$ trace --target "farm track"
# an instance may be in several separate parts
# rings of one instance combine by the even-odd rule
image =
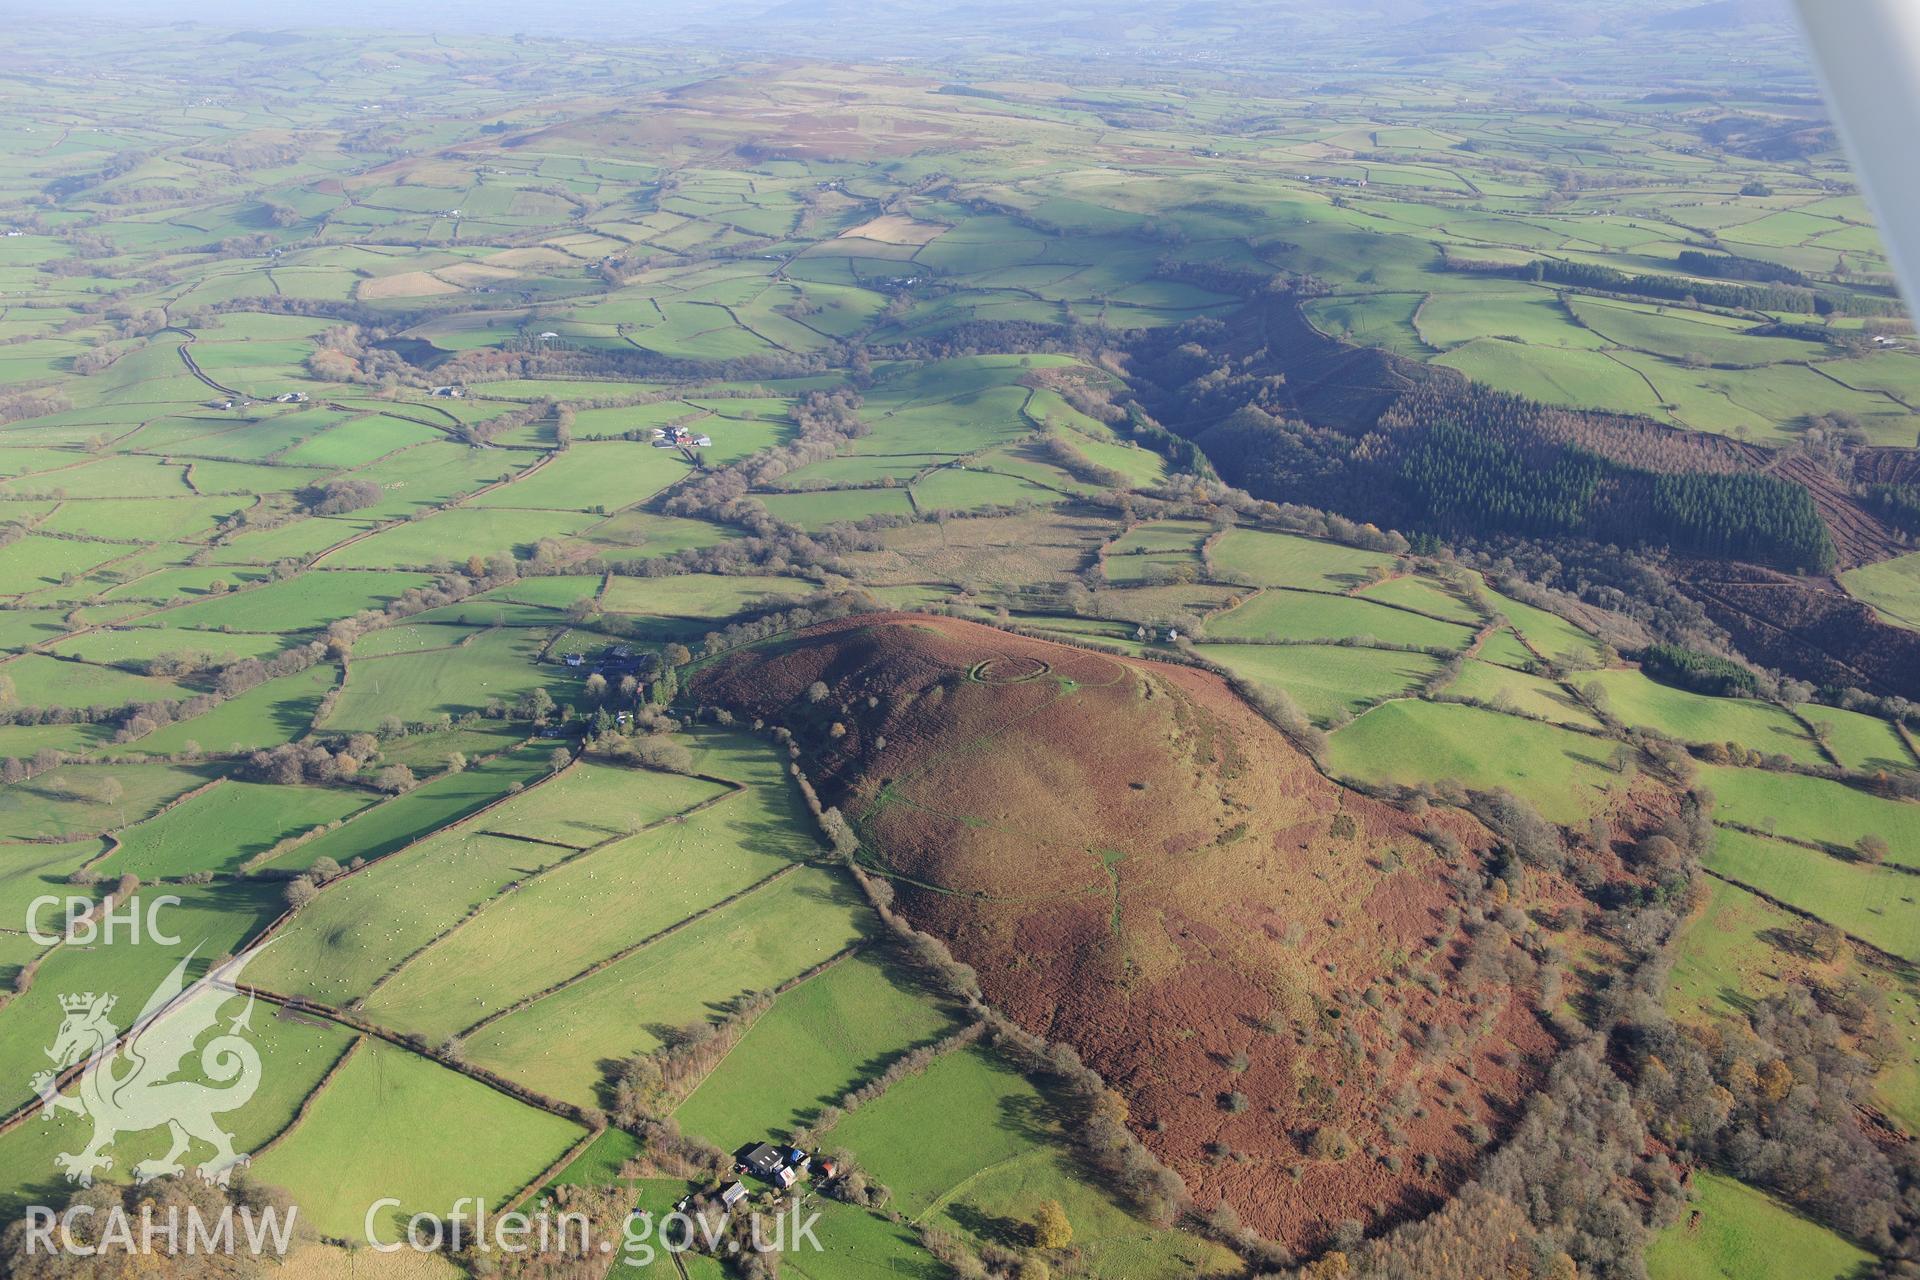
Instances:
[[[186,330],[175,328],[174,331],[187,334],[186,340],[179,344],[177,349],[180,360],[190,374],[199,381],[216,391],[236,399],[248,399],[247,394],[219,383],[206,374],[191,355],[190,346],[197,340],[197,336]]]

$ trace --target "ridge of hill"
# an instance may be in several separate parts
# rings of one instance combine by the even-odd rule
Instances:
[[[1531,966],[1486,912],[1529,905],[1485,885],[1493,838],[1460,811],[1412,813],[1335,784],[1212,673],[1058,645],[955,619],[884,613],[831,622],[707,667],[692,684],[695,696],[789,728],[827,802],[840,806],[861,837],[867,866],[892,880],[896,908],[977,971],[985,997],[1031,1032],[1072,1046],[1127,1100],[1132,1128],[1205,1205],[1224,1200],[1248,1223],[1297,1247],[1322,1243],[1343,1218],[1374,1224],[1432,1208],[1537,1081],[1556,1044],[1535,1008]],[[1533,906],[1570,893],[1552,876],[1527,877]]]

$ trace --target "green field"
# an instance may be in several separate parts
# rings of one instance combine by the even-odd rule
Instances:
[[[145,822],[129,827],[119,834],[120,847],[101,867],[106,874],[135,874],[145,881],[174,878],[198,872],[230,872],[282,839],[348,817],[372,803],[376,797],[367,792],[346,789],[272,786],[248,782],[224,781]]]
[[[1508,788],[1555,822],[1575,823],[1596,808],[1619,779],[1607,769],[1613,746],[1609,741],[1472,707],[1393,701],[1363,715],[1331,736],[1329,760],[1334,773],[1376,782],[1410,784],[1455,779],[1475,789]]]
[[[1648,1274],[1658,1280],[1848,1280],[1870,1261],[1870,1255],[1823,1228],[1793,1213],[1769,1196],[1723,1176],[1703,1172],[1696,1176],[1693,1210],[1701,1216],[1697,1229],[1683,1222],[1665,1229],[1650,1245],[1646,1259]]]
[[[304,843],[274,861],[275,868],[292,871],[304,869],[323,856],[345,865],[355,858],[376,859],[500,799],[546,774],[551,766],[545,751],[530,749],[508,751],[459,773],[437,778],[409,792],[383,801],[331,832]]]
[[[232,1134],[236,1152],[256,1154],[288,1130],[304,1100],[356,1041],[353,1034],[335,1025],[277,1017],[271,1007],[256,1005],[249,1016],[249,1037],[261,1059],[259,1085],[245,1104],[222,1115],[222,1125]],[[66,1185],[55,1172],[54,1155],[83,1149],[92,1126],[85,1118],[62,1112],[50,1122],[23,1125],[0,1137],[0,1212],[17,1214],[26,1203],[46,1203]],[[139,1162],[161,1160],[170,1145],[165,1128],[124,1135],[115,1142],[115,1167],[108,1176],[127,1177]],[[210,992],[191,997],[195,1006],[182,1006],[178,1016],[213,1001],[223,1022],[241,1013],[244,1001]],[[180,1077],[217,1086],[190,1059]],[[189,1162],[211,1159],[212,1147],[196,1143],[185,1156]]]
[[[1708,697],[1656,682],[1632,671],[1612,670],[1580,678],[1602,687],[1610,713],[1630,726],[1648,728],[1690,743],[1733,743],[1765,755],[1781,755],[1803,764],[1821,763],[1818,747],[1809,734],[1784,711],[1771,705],[1750,700]]]
[[[1234,608],[1207,619],[1207,633],[1213,637],[1297,641],[1371,641],[1424,648],[1464,650],[1473,636],[1468,627],[1362,599],[1270,588]]]
[[[954,1025],[952,1020],[923,995],[904,986],[883,964],[861,955],[844,960],[783,994],[751,1027],[724,1060],[677,1109],[674,1116],[686,1131],[703,1135],[729,1149],[749,1140],[778,1139],[813,1119],[818,1109],[860,1082],[861,1075],[916,1044],[932,1041]]]
[[[1600,729],[1600,723],[1580,700],[1556,682],[1480,660],[1470,660],[1463,664],[1460,674],[1441,690],[1445,695],[1563,724],[1590,729]]]
[[[1897,870],[1863,865],[1776,840],[1722,828],[1706,864],[1709,870],[1775,899],[1794,905],[1894,956],[1910,961],[1920,960],[1920,908],[1911,889],[1911,877]]]
[[[457,715],[480,710],[492,699],[514,702],[524,693],[543,687],[556,697],[563,697],[575,682],[563,667],[542,669],[532,661],[547,641],[544,633],[524,628],[504,627],[480,631],[459,647],[350,660],[342,693],[324,727],[333,731],[371,731],[391,716],[412,724],[443,714]]]
[[[1822,779],[1752,770],[1710,766],[1702,771],[1702,780],[1716,795],[1715,819],[1784,838],[1822,845],[1838,852],[1850,852],[1864,836],[1877,836],[1888,842],[1890,862],[1920,868],[1920,805],[1880,797],[1858,789]]]
[[[384,1024],[442,1038],[567,979],[760,882],[787,865],[792,854],[809,852],[803,846],[787,851],[758,847],[747,842],[748,822],[732,812],[750,807],[733,797],[715,807],[648,833],[616,841],[544,874],[521,880],[516,890],[481,909],[391,975],[367,1002],[369,1014]],[[685,798],[691,803],[698,793],[721,794],[720,789],[699,783]]]
[[[982,1224],[999,1220],[1030,1221],[1041,1200],[1060,1200],[1093,1274],[1117,1277],[1208,1273],[1233,1270],[1223,1249],[1179,1232],[1153,1230],[1132,1219],[1110,1195],[1085,1179],[1060,1143],[1059,1123],[1049,1118],[1046,1098],[1028,1081],[983,1051],[968,1048],[938,1058],[924,1073],[898,1081],[883,1097],[843,1119],[826,1137],[831,1147],[850,1149],[869,1172],[892,1191],[894,1205],[911,1220],[931,1222],[977,1239]]]
[[[1870,604],[1890,620],[1909,627],[1920,627],[1920,552],[1847,571],[1841,579],[1851,595]]]
[[[1393,558],[1385,554],[1283,534],[1237,528],[1224,533],[1212,546],[1211,560],[1217,575],[1224,580],[1263,586],[1342,591],[1364,584],[1373,571],[1391,569]]]
[[[300,1123],[256,1163],[256,1177],[288,1188],[319,1231],[342,1238],[366,1240],[370,1216],[375,1239],[396,1240],[413,1212],[447,1213],[462,1196],[481,1196],[491,1209],[527,1184],[583,1136],[584,1131],[570,1121],[540,1111],[389,1044],[370,1038],[313,1102]],[[467,1135],[483,1131],[493,1135],[484,1152],[475,1150]],[[387,1196],[400,1199],[400,1206],[375,1212],[375,1202]]]
[[[656,1213],[707,1184],[613,1086],[626,1065],[743,1015],[657,1103],[690,1142],[782,1139],[972,1017],[852,881],[833,807],[889,785],[894,754],[972,712],[958,663],[867,670],[861,627],[817,669],[791,629],[883,608],[927,611],[1117,653],[1196,691],[1220,671],[1286,730],[1251,760],[1184,715],[1160,741],[1061,742],[1111,772],[1137,752],[1176,750],[1246,804],[1286,777],[1373,787],[1446,856],[1361,850],[1393,888],[1352,904],[1383,945],[1335,957],[1346,915],[1263,918],[1222,895],[1070,961],[1121,997],[1091,1040],[1073,1016],[1026,1021],[1099,1063],[1122,1040],[1233,1046],[1293,1018],[1286,1076],[1247,1076],[1248,1108],[1339,1107],[1367,1129],[1343,1176],[1294,1187],[1311,1134],[1277,1118],[1252,1152],[1207,1142],[1214,1086],[1127,1067],[1107,1082],[1207,1213],[1219,1195],[1302,1265],[1341,1235],[1352,1272],[1425,1274],[1392,1234],[1479,1173],[1473,1122],[1520,1124],[1555,1047],[1591,1035],[1633,1043],[1600,986],[1659,987],[1676,1020],[1729,1034],[1765,995],[1867,983],[1886,1023],[1806,1054],[1871,1047],[1873,1093],[1891,1125],[1920,1125],[1918,775],[1905,672],[1850,657],[1844,612],[1735,610],[1720,592],[1828,583],[1804,509],[1672,492],[1652,475],[1748,473],[1806,487],[1837,537],[1839,584],[1895,626],[1920,627],[1920,530],[1876,481],[1911,483],[1920,357],[1871,208],[1822,116],[1798,31],[1752,6],[1605,4],[1578,22],[1422,0],[1324,13],[1124,2],[1100,15],[1005,12],[988,25],[908,4],[866,22],[775,5],[720,45],[696,14],[589,33],[576,12],[384,27],[28,12],[11,19],[0,88],[0,1064],[0,1114],[27,1104],[72,992],[111,993],[122,1029],[176,964],[243,955],[264,1078],[229,1127],[331,1244],[303,1249],[288,1280],[424,1280],[605,1266],[409,1258],[345,1248],[380,1195],[379,1231],[466,1197],[610,1187]],[[980,1039],[862,1099],[820,1136],[892,1190],[881,1210],[824,1199],[823,1251],[782,1260],[799,1280],[940,1280],[938,1230],[1011,1280],[1245,1275],[1287,1269],[1145,1221],[1075,1147],[1078,1105]],[[1650,1276],[1846,1276],[1865,1259],[1785,1204],[1698,1167],[1699,1225],[1663,1229],[1644,1262]],[[1456,789],[1508,788],[1584,844],[1602,816],[1621,848],[1680,810],[1687,780],[1712,793],[1715,846],[1690,898],[1600,856],[1514,874],[1498,841],[1469,838]],[[25,930],[36,899],[95,904],[116,888],[164,911],[174,942],[36,941]],[[0,1132],[0,1209],[69,1196],[52,1163],[84,1126],[67,1113]],[[1637,657],[1663,641],[1742,661],[1784,700],[1709,698],[1649,679]],[[1022,886],[902,895],[901,910],[969,965],[1008,941],[967,922]],[[1651,1159],[1700,1160],[1650,1095],[1635,1099],[1658,1142],[1615,1169],[1627,1215]],[[1640,1274],[1566,1219],[1524,1265]],[[716,700],[715,671],[754,645],[787,701]],[[1509,1016],[1510,1055],[1451,1056],[1456,1031]],[[1644,969],[1631,943],[1650,908],[1674,912],[1676,940]],[[644,1267],[648,1280],[723,1280],[741,1267],[702,1256]],[[1035,1250],[1025,1228],[1045,1200],[1065,1206],[1073,1244]],[[599,1134],[494,1087],[502,1083],[627,1124]],[[1243,1003],[1233,988],[1270,946],[1300,961]],[[1564,978],[1551,1037],[1531,1022],[1535,966]],[[1428,988],[1513,943],[1507,982]],[[122,1135],[113,1179],[165,1145],[159,1128]],[[1254,824],[1224,811],[1192,828],[1225,847]],[[1203,951],[1215,969],[1191,992],[1160,979]],[[1040,973],[1060,935],[1037,927],[1015,939]],[[998,854],[1017,866],[1030,833],[1002,822]],[[1275,845],[1276,875],[1331,874]],[[1308,1077],[1338,1062],[1335,1102]]]
[[[1200,656],[1255,684],[1284,692],[1318,723],[1344,712],[1355,712],[1381,699],[1404,695],[1422,685],[1440,669],[1439,661],[1429,655],[1349,646],[1208,644],[1199,647]]]
[[[663,1042],[657,1031],[704,1019],[713,1005],[745,992],[771,988],[816,965],[859,937],[862,927],[853,892],[836,874],[803,868],[468,1036],[465,1047],[473,1060],[550,1095],[591,1105],[597,1098],[606,1063],[653,1050]]]
[[[356,611],[385,604],[410,587],[425,585],[430,580],[420,574],[389,572],[346,572],[321,574],[295,581],[274,583],[232,593],[218,598],[189,603],[160,615],[170,627],[260,632],[297,632],[317,630]]]
[[[168,886],[163,890],[147,889],[131,900],[143,920],[142,940],[135,945],[123,924],[116,943],[107,943],[102,933],[96,943],[62,942],[40,965],[32,989],[10,1000],[3,1009],[7,1034],[0,1042],[0,1105],[9,1110],[31,1099],[30,1076],[47,1065],[44,1049],[52,1044],[63,1017],[59,996],[73,992],[119,993],[130,1007],[121,1017],[129,1021],[181,960],[194,955],[186,976],[190,981],[203,975],[217,956],[234,953],[279,911],[279,895],[267,887],[242,882],[207,886]],[[40,920],[43,931],[59,932],[58,910]],[[143,927],[149,919],[175,941],[148,936]],[[167,894],[181,899],[178,904],[154,903]]]
[[[78,764],[61,767],[0,791],[0,840],[66,839],[116,829],[150,816],[170,801],[219,775],[207,766],[156,764],[101,766]]]

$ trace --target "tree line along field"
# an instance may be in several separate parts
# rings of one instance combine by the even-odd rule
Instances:
[[[1870,1047],[1872,1105],[1902,1134],[1920,1122],[1912,871],[1920,862],[1914,731],[1875,707],[1683,689],[1582,608],[1426,542],[1230,497],[1191,450],[1131,409],[1119,335],[1238,315],[1248,279],[1312,278],[1311,325],[1555,405],[1635,413],[1747,444],[1913,443],[1920,356],[1891,306],[1885,255],[1831,145],[1789,161],[1698,149],[1706,109],[1610,93],[1606,127],[1565,103],[1494,112],[1461,85],[1140,91],[1130,128],[1041,78],[947,93],[893,73],[796,62],[750,126],[718,61],[465,41],[471,76],[445,76],[422,40],[298,35],[271,56],[327,75],[295,93],[255,63],[210,82],[189,37],[89,36],[126,79],[59,104],[0,77],[22,129],[1,142],[0,281],[0,977],[0,1208],[62,1193],[53,1162],[83,1126],[31,1114],[64,992],[117,991],[127,1015],[187,956],[189,977],[242,954],[266,1083],[228,1125],[330,1242],[353,1238],[374,1195],[435,1214],[476,1193],[498,1208],[561,1186],[685,1191],[707,1166],[659,1137],[667,1118],[696,1154],[795,1134],[852,1155],[887,1203],[827,1202],[826,1253],[788,1262],[805,1280],[941,1271],[947,1251],[1029,1253],[1074,1274],[1126,1277],[1247,1272],[1220,1221],[1154,1219],[1086,1160],[1078,1100],[991,1035],[896,936],[817,823],[782,745],[683,696],[696,664],[856,608],[932,609],[1066,643],[1213,670],[1307,745],[1326,777],[1378,795],[1508,794],[1567,832],[1642,822],[1652,777],[1683,776],[1715,794],[1703,904],[1680,915],[1665,1006],[1688,1026],[1746,1025],[1744,987],[1849,992],[1849,1043]],[[1646,1258],[1654,1276],[1849,1268],[1861,1244],[1726,1173],[1701,1172],[1698,1227],[1666,1225]],[[179,946],[126,949],[30,939],[26,912],[44,894],[135,902],[175,893]],[[1800,281],[1778,299],[1714,294],[1681,264],[1690,250]],[[1916,621],[1905,558],[1848,571],[1844,586],[1892,620]],[[1702,295],[1661,299],[1576,267],[1694,281]],[[637,1062],[678,1071],[640,1113],[621,1092]],[[591,79],[562,111],[513,66]],[[153,1133],[125,1136],[112,1179],[165,1152]],[[1049,1202],[1071,1221],[1071,1243],[1036,1245],[1030,1225]],[[327,1242],[296,1262],[330,1278],[362,1264]],[[76,56],[35,35],[34,51],[77,79]],[[663,448],[652,433],[680,427],[709,444]]]

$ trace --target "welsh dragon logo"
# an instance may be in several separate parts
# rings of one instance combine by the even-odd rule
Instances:
[[[81,1151],[56,1155],[54,1163],[70,1182],[90,1186],[97,1172],[114,1168],[108,1149],[119,1135],[167,1127],[171,1146],[162,1158],[140,1162],[131,1172],[141,1182],[180,1172],[196,1140],[213,1150],[196,1168],[202,1179],[223,1185],[251,1158],[234,1150],[232,1137],[214,1118],[242,1107],[258,1088],[262,1064],[256,1047],[246,1038],[254,1003],[250,993],[245,1008],[220,1029],[218,1011],[235,993],[232,984],[247,956],[220,966],[189,986],[185,979],[191,953],[160,984],[123,1036],[109,1019],[117,998],[88,992],[61,996],[64,1019],[48,1055],[55,1067],[36,1074],[30,1082],[41,1100],[41,1118],[49,1122],[62,1110],[92,1119],[92,1138]],[[218,1031],[199,1048],[197,1076],[181,1067],[208,1031]],[[76,1066],[82,1067],[70,1090],[62,1091],[61,1075]]]

